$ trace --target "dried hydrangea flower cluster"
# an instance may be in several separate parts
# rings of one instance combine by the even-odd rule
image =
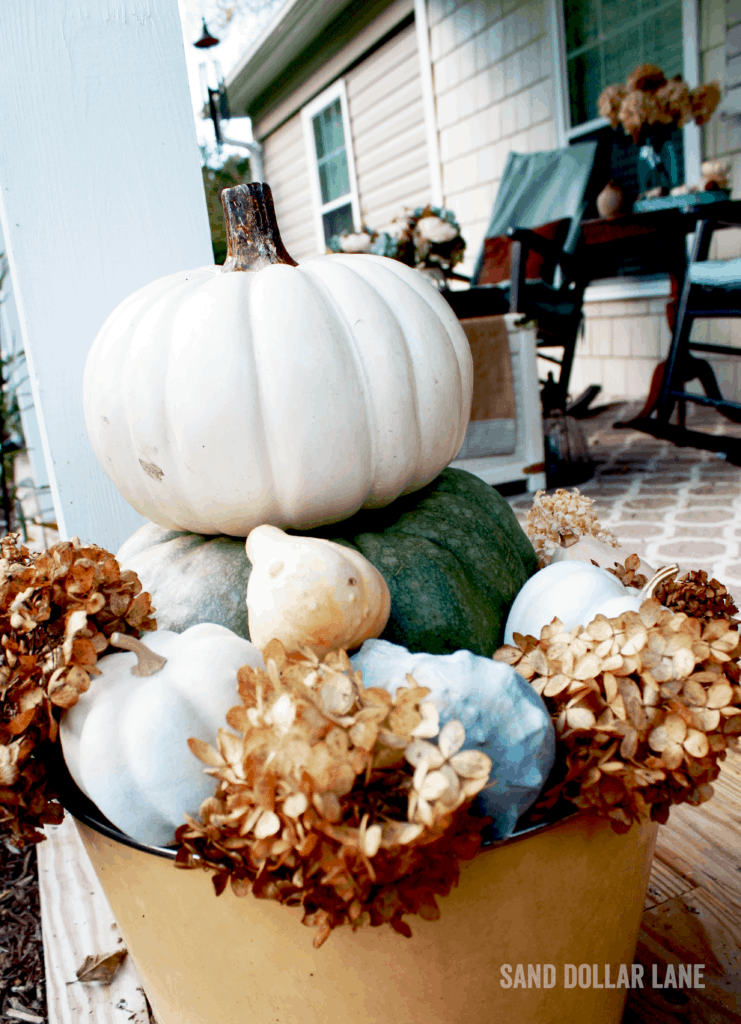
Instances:
[[[662,606],[676,612],[682,612],[707,624],[716,619],[724,619],[734,624],[738,621],[734,617],[739,611],[726,587],[714,578],[708,580],[708,574],[703,570],[696,570],[677,578],[671,578],[660,583],[653,594]],[[645,577],[637,572],[640,562],[636,555],[630,555],[623,566],[616,562],[614,569],[607,569],[621,580],[624,586],[642,588],[646,582]]]
[[[590,535],[617,548],[617,539],[610,531],[602,527],[595,513],[593,499],[581,494],[577,488],[570,490],[559,488],[551,495],[540,489],[536,494],[526,520],[526,531],[535,549],[541,566],[547,564],[554,549],[559,545],[568,546],[582,536]]]
[[[636,67],[624,84],[614,84],[607,86],[600,96],[598,102],[598,113],[609,120],[614,130],[620,123],[636,145],[640,142],[645,128],[654,129],[659,126],[681,128],[692,120],[700,126],[707,123],[718,104],[721,95],[717,83],[708,83],[691,90],[679,75],[667,80],[662,70],[655,65],[646,64]]]
[[[640,558],[635,554],[631,554],[626,558],[624,563],[614,562],[614,568],[606,567],[606,570],[617,577],[625,587],[631,587],[641,590],[647,585],[648,581],[647,577],[640,570]]]
[[[141,584],[134,572],[122,572],[114,556],[99,547],[83,546],[77,538],[57,544],[43,554],[31,554],[12,534],[0,540],[0,697],[3,706],[0,721],[0,829],[11,834],[16,843],[39,842],[44,836],[35,829],[46,823],[58,823],[63,815],[47,778],[44,765],[35,754],[43,743],[56,741],[58,728],[53,709],[71,707],[90,684],[90,676],[98,674],[97,657],[107,648],[109,635],[118,631],[138,636],[140,631],[156,629],[149,595],[141,593]]]
[[[709,799],[726,749],[738,749],[741,731],[740,636],[725,618],[703,625],[699,619],[664,609],[655,597],[642,604],[640,613],[628,612],[610,620],[600,615],[587,625],[566,632],[558,619],[542,630],[540,640],[515,634],[516,645],[504,646],[493,657],[515,667],[543,697],[554,721],[559,744],[558,776],[539,801],[540,809],[549,809],[564,798],[579,808],[606,814],[616,832],[627,831],[633,822],[651,819],[665,823],[671,804],[686,802],[699,804]]]
[[[470,858],[478,851],[484,819],[471,817],[466,806],[488,781],[492,761],[481,752],[461,750],[466,736],[460,723],[452,720],[440,729],[436,707],[425,700],[430,690],[417,686],[412,677],[392,696],[381,688],[365,688],[344,651],[331,652],[322,662],[310,651],[288,656],[278,641],[271,641],[264,653],[268,671],[242,667],[237,675],[241,704],[228,711],[227,724],[236,732],[220,729],[216,748],[192,738],[189,746],[217,780],[216,793],[200,806],[200,821],[190,818],[176,833],[179,866],[211,868],[217,895],[231,879],[232,891],[304,907],[303,923],[316,928],[314,944],[318,948],[338,924],[388,923],[404,935],[412,934],[402,915],[416,913],[429,920],[440,916],[434,896],[446,894],[458,879],[458,858]]]

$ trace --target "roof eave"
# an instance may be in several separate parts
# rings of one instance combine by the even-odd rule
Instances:
[[[249,111],[252,101],[263,92],[336,17],[355,0],[288,0],[276,17],[239,62],[229,73],[225,80],[231,111]]]

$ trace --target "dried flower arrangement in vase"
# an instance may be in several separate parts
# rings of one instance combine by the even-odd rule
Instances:
[[[681,185],[679,162],[671,138],[675,130],[693,121],[700,126],[708,122],[720,100],[720,88],[716,82],[700,85],[691,90],[679,75],[668,80],[660,68],[651,64],[641,64],[633,70],[624,83],[607,85],[598,99],[598,113],[609,121],[615,130],[620,124],[636,145],[640,146],[638,164],[641,195],[656,189],[663,193]]]
[[[438,285],[442,286],[448,278],[455,277],[454,268],[463,260],[466,244],[460,233],[460,226],[452,212],[447,209],[428,205],[405,211],[395,219],[387,229],[379,232],[364,226],[359,231],[351,230],[332,237],[329,243],[329,251],[351,253],[370,253],[394,259],[421,270]]]

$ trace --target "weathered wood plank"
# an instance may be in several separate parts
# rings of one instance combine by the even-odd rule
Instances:
[[[660,829],[635,961],[646,968],[646,987],[630,991],[623,1024],[731,1024],[741,1018],[741,800],[741,755],[730,753],[715,784],[714,800],[695,808],[685,804],[672,810],[668,824]],[[662,989],[651,987],[653,965],[661,982],[668,964],[704,964],[703,989]]]
[[[109,905],[80,841],[72,819],[68,816],[60,826],[46,828],[47,839],[38,846],[38,864],[49,1024],[130,1024],[150,1024],[151,1019],[142,987],[132,960],[127,956],[109,985],[77,982],[76,972],[87,956],[110,953],[121,947],[124,941],[116,924]]]
[[[728,759],[721,767],[721,774],[714,784],[715,796],[711,801],[698,807],[683,805],[672,810],[668,824],[660,829],[655,858],[688,882],[688,888],[701,887],[716,894],[723,901],[736,922],[741,921],[741,875],[739,871],[741,844],[741,821],[739,816],[741,781],[741,754],[729,753]]]
[[[644,989],[630,990],[623,1024],[730,1024],[738,1021],[741,1013],[741,990],[738,985],[741,974],[741,957],[738,946],[738,931],[729,924],[722,904],[709,893],[699,889],[645,912],[634,962],[642,964],[646,972]],[[655,964],[658,982],[664,982],[665,966],[669,964],[704,964],[702,979],[705,988],[677,989],[652,987],[652,972]]]
[[[696,888],[691,881],[676,871],[669,865],[663,863],[656,854],[652,866],[650,879],[643,909],[648,909],[662,904],[672,899],[692,891]]]

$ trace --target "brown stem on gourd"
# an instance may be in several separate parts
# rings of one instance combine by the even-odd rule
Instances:
[[[222,190],[221,199],[226,219],[227,257],[222,268],[224,272],[239,271],[257,271],[274,264],[297,265],[284,247],[279,231],[270,188],[266,183],[249,183]]]
[[[578,542],[581,536],[570,531],[565,532],[559,533],[560,545],[564,548],[569,548]]]
[[[643,600],[653,597],[655,592],[662,583],[673,576],[679,571],[678,566],[675,564],[670,566],[661,568],[645,585],[639,592],[638,597]]]
[[[111,645],[133,652],[137,655],[138,663],[130,669],[132,675],[143,677],[151,676],[161,670],[166,663],[167,659],[157,654],[136,638],[119,632],[114,632],[110,638]]]

